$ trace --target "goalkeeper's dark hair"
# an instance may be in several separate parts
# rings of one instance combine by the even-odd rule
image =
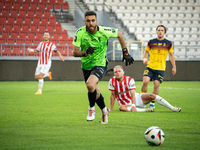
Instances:
[[[156,29],[156,31],[157,31],[159,27],[163,27],[165,31],[166,34],[167,30],[165,26],[163,25],[158,25]]]
[[[95,15],[96,19],[97,17],[97,16],[95,12],[93,11],[86,11],[85,13],[85,17],[88,16]]]

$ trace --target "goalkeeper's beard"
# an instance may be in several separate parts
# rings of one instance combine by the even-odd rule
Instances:
[[[97,26],[95,25],[96,26],[91,26],[87,27],[87,30],[90,32],[88,33],[93,33],[91,34],[95,33]],[[93,31],[89,28],[92,27],[94,28]]]

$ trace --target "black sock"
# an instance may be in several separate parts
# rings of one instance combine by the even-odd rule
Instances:
[[[105,105],[103,96],[100,94],[100,96],[96,101],[96,102],[100,109],[106,108],[105,107]]]
[[[96,93],[97,95],[96,89],[94,92],[90,93],[88,91],[88,95],[89,103],[90,107],[93,107],[95,105],[96,97]]]

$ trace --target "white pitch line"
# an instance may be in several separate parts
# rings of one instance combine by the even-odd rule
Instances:
[[[195,90],[199,91],[200,89],[200,88],[179,88],[165,87],[158,87],[160,88],[167,89],[171,89],[175,90],[173,89],[178,90]],[[147,87],[150,88],[154,88],[152,87]],[[141,88],[141,87],[140,86],[140,88]]]

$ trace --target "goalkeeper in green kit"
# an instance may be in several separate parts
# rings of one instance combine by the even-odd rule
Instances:
[[[100,92],[99,85],[98,83],[105,74],[107,69],[107,66],[108,62],[106,56],[107,46],[107,42],[109,38],[118,38],[122,48],[123,57],[122,61],[124,61],[125,59],[126,66],[132,64],[134,60],[128,52],[126,46],[125,41],[121,32],[117,31],[119,30],[108,27],[97,26],[97,17],[95,12],[93,11],[88,11],[86,12],[85,13],[85,21],[84,19],[85,26],[82,27],[78,29],[76,33],[72,44],[74,45],[73,52],[74,57],[81,57],[81,65],[86,85],[86,86],[88,90],[89,108],[88,116],[87,117],[87,121],[91,121],[95,119],[95,104],[96,102],[102,112],[102,118],[101,123],[103,124],[107,124],[108,122],[108,115],[110,110],[105,106],[104,99]]]

